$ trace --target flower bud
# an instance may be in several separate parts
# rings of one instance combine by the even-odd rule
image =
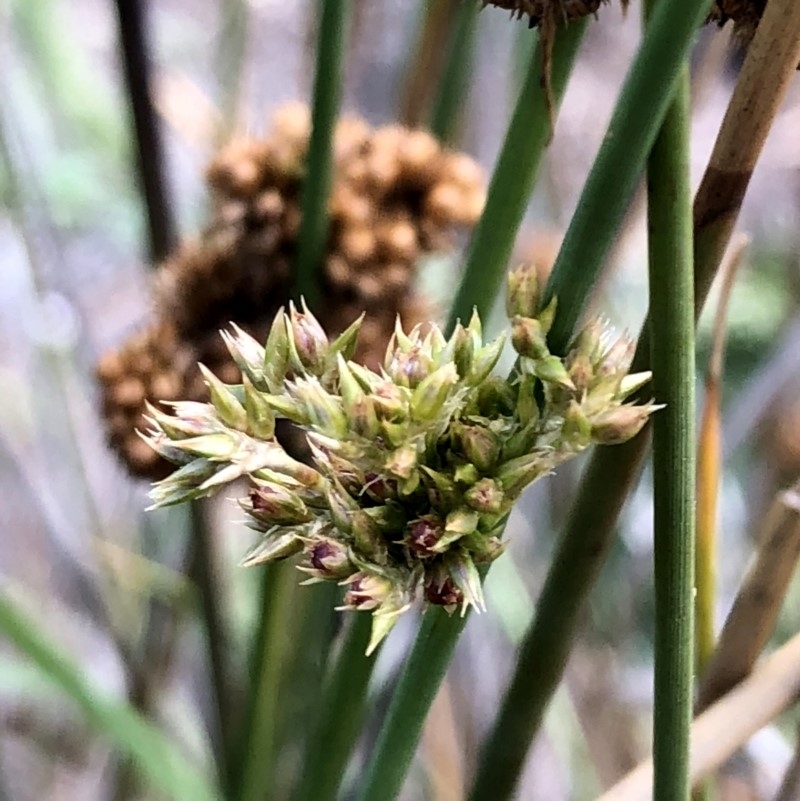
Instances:
[[[369,497],[376,501],[383,502],[397,498],[397,480],[372,472],[368,472],[365,476],[365,482],[364,487]]]
[[[447,612],[451,614],[463,603],[463,594],[455,584],[451,577],[445,571],[438,571],[427,578],[424,588],[424,598],[430,604],[444,607]]]
[[[479,514],[475,511],[466,507],[461,507],[449,513],[445,520],[445,530],[433,548],[436,553],[444,553],[453,543],[476,532],[479,521]]]
[[[355,572],[355,568],[350,558],[348,548],[342,543],[330,537],[317,537],[307,543],[304,550],[309,564],[298,568],[312,577],[311,581],[318,580],[340,580],[349,577]]]
[[[423,558],[434,555],[437,551],[435,547],[444,533],[444,523],[437,515],[424,515],[414,520],[407,526],[404,540],[411,550]]]
[[[365,317],[365,313],[363,313],[330,343],[328,351],[328,360],[330,361],[332,356],[342,356],[346,361],[353,357],[356,348],[358,336],[360,329]]]
[[[293,492],[275,483],[264,481],[259,481],[258,486],[250,490],[249,501],[241,500],[240,504],[244,510],[256,520],[272,525],[298,525],[311,520],[311,515],[304,502]]]
[[[512,345],[519,355],[536,360],[546,358],[549,354],[545,336],[539,321],[533,318],[517,316],[511,320],[511,337]]]
[[[315,317],[308,309],[305,301],[301,299],[302,312],[298,312],[293,303],[290,303],[290,322],[291,336],[289,342],[289,352],[294,362],[296,357],[295,369],[306,370],[314,375],[320,376],[324,370],[329,348],[329,341],[323,329]]]
[[[547,383],[554,384],[565,389],[574,391],[575,387],[566,369],[560,359],[555,356],[549,356],[539,360],[534,363],[533,370],[534,374],[541,380]]]
[[[496,480],[489,478],[484,478],[477,482],[468,490],[464,494],[464,499],[468,506],[472,509],[482,513],[490,513],[495,514],[500,513],[504,506],[504,494],[501,485]]]
[[[579,450],[585,448],[590,444],[592,436],[592,426],[586,416],[580,404],[571,399],[564,414],[564,420],[561,432],[561,438],[567,442],[574,449]]]
[[[582,394],[587,390],[594,376],[593,369],[590,359],[584,354],[580,352],[575,352],[568,361],[568,374],[577,392]]]
[[[415,389],[423,379],[430,374],[433,364],[431,357],[418,345],[414,345],[407,352],[396,349],[387,367],[387,373],[398,385]]]
[[[531,318],[535,316],[538,309],[539,295],[538,277],[536,267],[531,263],[524,263],[508,273],[506,296],[506,312],[509,319],[519,316]]]
[[[347,581],[348,589],[344,596],[342,608],[363,611],[367,611],[376,609],[391,597],[394,588],[392,582],[387,578],[378,574],[361,571]]]
[[[507,380],[497,376],[490,376],[478,385],[478,409],[481,416],[495,418],[513,414],[515,407],[515,392]]]
[[[624,405],[598,415],[592,419],[591,434],[592,440],[598,444],[611,445],[624,443],[639,433],[647,421],[651,412],[661,407]]]
[[[471,386],[477,386],[483,382],[491,373],[500,357],[506,340],[505,334],[501,334],[492,342],[481,348],[475,353],[470,371],[465,382]]]
[[[290,346],[286,318],[282,306],[273,321],[264,350],[263,365],[263,378],[270,392],[277,394],[283,392],[288,367]]]
[[[236,325],[232,323],[233,334],[222,330],[220,334],[233,360],[243,375],[247,376],[254,385],[262,389],[266,389],[263,370],[265,354],[265,348],[258,343],[255,339]]]
[[[244,567],[254,566],[269,563],[290,557],[301,551],[303,547],[302,539],[294,533],[286,533],[275,535],[268,535],[249,551],[240,564]]]
[[[244,406],[247,420],[247,432],[258,439],[267,440],[273,438],[275,427],[275,416],[265,396],[255,388],[248,377],[244,375],[243,380],[244,384],[245,402]]]
[[[243,431],[247,430],[247,415],[245,409],[230,389],[207,368],[202,364],[197,365],[209,390],[212,404],[216,410],[220,420],[228,426],[237,430]]]
[[[418,450],[414,443],[410,442],[392,452],[386,460],[383,467],[389,473],[401,479],[408,479],[416,469],[418,465]]]
[[[535,395],[535,387],[536,381],[535,377],[529,374],[523,374],[520,379],[517,395],[516,415],[523,427],[537,423],[539,416],[539,410]]]
[[[462,602],[462,617],[468,606],[473,606],[477,612],[485,611],[486,607],[479,574],[471,557],[462,547],[449,553],[445,557],[445,565],[456,587],[460,590],[463,597]]]
[[[387,560],[387,545],[382,535],[379,524],[364,509],[359,509],[352,513],[352,532],[355,548],[357,552],[374,564],[381,565],[385,564]]]
[[[339,401],[324,389],[318,378],[312,376],[298,379],[287,386],[292,398],[301,402],[311,424],[324,434],[335,439],[341,439],[346,436],[348,429],[347,419]]]
[[[331,486],[326,493],[326,498],[333,523],[338,530],[345,534],[350,533],[352,529],[352,517],[360,508],[355,499],[346,491],[337,478],[334,476],[330,478]]]
[[[538,321],[545,336],[548,334],[555,319],[557,308],[557,298],[553,297],[551,301],[547,305],[537,316]]]
[[[471,485],[477,482],[481,477],[475,465],[471,463],[464,463],[466,464],[457,465],[453,472],[454,481],[459,484]]]
[[[413,392],[410,405],[410,412],[413,419],[424,422],[433,422],[438,417],[458,380],[458,374],[454,364],[448,363],[439,368],[422,380]]]
[[[434,470],[426,466],[421,466],[421,469],[424,474],[430,504],[435,508],[440,509],[452,508],[458,495],[458,491],[455,484],[452,479],[443,473]]]
[[[408,402],[407,397],[403,390],[388,380],[380,383],[375,387],[372,396],[375,402],[376,410],[381,419],[396,419],[405,417],[408,412]]]
[[[482,473],[491,473],[496,466],[500,451],[500,442],[497,436],[488,428],[476,425],[472,426],[463,425],[458,427],[458,437],[464,454],[469,462],[474,465]]]
[[[532,453],[512,459],[500,466],[495,477],[500,483],[507,498],[514,499],[520,494],[525,487],[537,478],[548,471],[549,465],[546,456],[540,453]]]

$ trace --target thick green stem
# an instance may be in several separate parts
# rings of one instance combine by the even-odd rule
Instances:
[[[665,115],[681,67],[688,53],[696,31],[711,5],[710,0],[671,0],[656,7],[648,24],[644,38],[628,74],[604,139],[567,232],[545,292],[544,303],[555,296],[558,300],[558,314],[548,336],[549,349],[559,354],[565,351],[591,294],[643,170],[646,160]]]
[[[543,153],[551,134],[551,124],[542,83],[542,49],[539,41],[532,54],[526,80],[521,90],[490,184],[486,206],[472,239],[463,277],[450,313],[448,328],[452,331],[458,319],[468,319],[475,307],[483,319],[487,319],[503,279],[512,251],[517,231],[525,212]],[[585,32],[587,23],[582,19],[558,30],[553,48],[552,90],[556,106],[563,93],[579,45]]]
[[[292,562],[281,562],[265,568],[260,623],[254,652],[248,713],[238,758],[240,777],[238,801],[263,801],[272,797],[273,775],[277,746],[276,737],[281,681],[291,635],[286,628],[292,594],[292,585],[298,578]]]
[[[303,773],[293,799],[297,801],[335,801],[351,751],[359,733],[365,715],[368,686],[377,655],[367,657],[365,653],[370,639],[372,617],[365,613],[354,614],[340,653],[324,684],[320,695],[322,707],[315,729],[310,738],[304,760]]]
[[[421,735],[426,716],[444,677],[458,638],[467,619],[455,614],[451,618],[441,607],[431,607],[425,613],[414,645],[395,690],[372,755],[368,764],[364,781],[357,796],[357,801],[392,801],[398,796]]]
[[[688,67],[683,69],[674,98],[648,162],[648,213],[651,353],[654,398],[667,406],[653,418],[653,438],[655,634],[654,752],[654,801],[688,801],[690,794],[689,771],[689,742],[692,711],[693,645],[693,599],[695,532],[695,437],[693,256],[689,151],[690,108]]]
[[[320,16],[312,110],[312,127],[301,199],[302,218],[299,238],[296,271],[296,293],[304,296],[312,306],[319,298],[319,280],[326,245],[328,225],[327,205],[333,169],[332,140],[341,97],[342,71],[350,0],[319,0]]]
[[[433,101],[430,126],[431,132],[442,142],[451,144],[463,109],[465,94],[472,68],[477,20],[480,7],[478,3],[468,0],[461,3],[458,9],[454,32],[446,64]]]

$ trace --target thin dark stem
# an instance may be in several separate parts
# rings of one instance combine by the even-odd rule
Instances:
[[[159,134],[158,123],[152,101],[150,59],[146,26],[145,0],[115,0],[118,15],[120,40],[125,80],[135,132],[135,144],[137,156],[137,177],[140,182],[145,201],[150,257],[154,263],[165,258],[175,245],[177,238],[177,231],[167,189],[162,139]]]

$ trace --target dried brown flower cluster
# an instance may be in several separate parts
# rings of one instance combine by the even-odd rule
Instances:
[[[104,356],[98,368],[109,441],[135,476],[161,479],[170,466],[153,452],[144,448],[134,429],[142,426],[145,400],[177,398],[205,400],[208,392],[195,365],[199,360],[227,382],[237,371],[217,332],[233,321],[258,339],[263,339],[278,308],[289,301],[300,220],[300,201],[310,125],[308,108],[295,103],[276,112],[270,137],[240,139],[223,148],[206,171],[212,202],[211,221],[199,237],[183,244],[158,270],[155,293],[155,322],[116,352]],[[319,310],[320,321],[331,335],[343,330],[366,310],[355,360],[376,367],[382,360],[398,314],[407,328],[432,319],[431,309],[413,291],[416,263],[421,254],[450,249],[455,228],[473,226],[483,207],[486,189],[482,171],[469,156],[443,149],[429,133],[392,126],[374,129],[359,119],[345,117],[336,127],[334,178],[330,202],[331,226],[324,270],[323,305]]]
[[[753,37],[766,5],[766,0],[716,0],[709,16],[709,21],[717,22],[721,26],[730,20],[733,22],[734,34],[739,42],[744,46],[748,45]]]
[[[493,5],[510,11],[518,17],[528,16],[531,27],[550,22],[555,23],[561,20],[569,20],[576,19],[596,13],[601,5],[608,2],[608,0],[483,0],[483,5]]]

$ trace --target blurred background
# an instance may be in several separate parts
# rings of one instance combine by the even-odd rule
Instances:
[[[210,242],[235,216],[237,150],[228,150],[206,182],[205,169],[227,142],[293,130],[286,103],[310,101],[317,3],[264,0],[162,0],[152,3],[99,0],[5,0],[0,9],[0,581],[51,642],[76,662],[92,686],[141,708],[199,765],[209,766],[218,726],[212,688],[224,684],[239,715],[248,708],[248,660],[261,614],[260,570],[237,567],[254,538],[240,523],[236,505],[221,497],[205,509],[146,512],[148,483],[126,468],[132,446],[113,432],[135,419],[114,414],[114,404],[126,406],[120,373],[137,369],[126,347],[143,349],[155,360],[194,285],[176,277],[190,256],[172,258],[172,278],[153,269],[180,240]],[[778,491],[800,478],[800,86],[797,80],[770,136],[746,198],[738,227],[752,238],[731,301],[724,389],[725,472],[720,493],[719,621],[724,619],[766,510]],[[564,682],[528,764],[519,798],[588,799],[620,777],[648,752],[651,702],[652,617],[650,489],[646,473],[621,520],[619,537],[596,589]],[[495,162],[534,34],[498,8],[466,13],[459,2],[408,3],[376,0],[354,4],[341,108],[374,127],[425,123],[440,65],[435,55],[460,15],[474,31],[464,97],[449,142],[482,167],[464,179],[476,199]],[[407,789],[407,798],[456,801],[472,771],[480,738],[493,717],[581,468],[572,462],[524,496],[509,525],[510,551],[492,570],[487,587],[489,612],[472,618],[432,714]],[[114,750],[26,661],[0,642],[0,800],[148,798]],[[580,52],[518,244],[517,258],[535,260],[545,276],[593,161],[640,33],[638,3],[624,16],[617,4],[600,9]],[[693,178],[700,181],[742,59],[727,28],[701,30],[693,56]],[[635,334],[646,312],[646,234],[642,193],[632,204],[593,307]],[[448,236],[436,237],[424,225],[402,288],[434,316],[446,315],[472,221],[469,213],[440,221]],[[723,771],[719,799],[771,799],[794,749],[794,719],[764,730]],[[161,158],[139,161],[119,20],[131,31],[141,11],[146,61],[130,63],[134,84],[147,63]],[[413,634],[413,621],[403,620],[380,654],[373,681],[376,715]],[[337,320],[355,316],[360,301],[377,320],[414,310],[374,292],[359,277]],[[304,711],[314,704],[288,667],[281,685],[286,718],[302,733]],[[781,641],[800,627],[799,587],[791,590],[776,635]],[[289,736],[277,762],[287,787],[299,768],[299,749]],[[711,316],[701,324],[697,379],[702,382],[709,351]],[[142,176],[165,208],[148,226]],[[318,607],[300,601],[287,615],[287,635]],[[319,670],[314,658],[294,654],[296,668]],[[234,319],[232,306],[208,330]],[[190,365],[196,350],[175,350]],[[338,617],[326,635],[335,639]],[[291,206],[291,186],[281,200]]]

